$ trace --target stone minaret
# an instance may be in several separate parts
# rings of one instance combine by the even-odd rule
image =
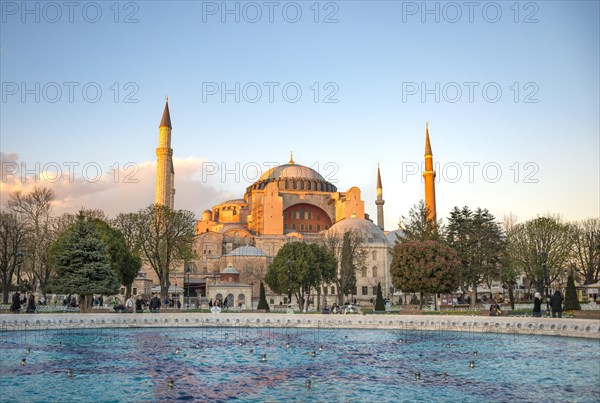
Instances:
[[[167,98],[161,122],[159,128],[159,142],[157,150],[156,148],[157,162],[156,187],[155,204],[163,205],[173,209],[174,207],[174,196],[175,192],[174,185],[174,170],[172,157],[173,155],[173,150],[171,147],[171,133],[172,129],[168,102]]]
[[[436,217],[435,181],[436,173],[433,168],[433,159],[431,147],[428,130],[428,123],[426,123],[426,133],[425,156],[425,170],[423,174],[425,185],[425,205],[428,211],[427,220],[435,224],[437,222]]]
[[[378,164],[377,179],[377,183],[376,192],[377,198],[375,202],[377,206],[377,225],[384,231],[384,219],[383,206],[385,202],[382,198],[382,185],[379,165]]]

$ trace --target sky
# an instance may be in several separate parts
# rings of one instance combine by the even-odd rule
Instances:
[[[225,200],[242,197],[246,188],[271,166],[287,163],[292,149],[295,162],[315,169],[342,191],[359,186],[367,213],[376,218],[375,191],[377,164],[381,166],[386,230],[396,229],[399,221],[425,195],[422,175],[426,121],[429,129],[437,174],[437,217],[446,218],[454,206],[485,207],[499,220],[511,213],[521,222],[546,214],[557,214],[570,221],[600,216],[600,48],[599,1],[455,2],[369,1],[122,1],[28,2],[0,1],[0,73],[2,86],[0,108],[1,205],[12,191],[44,186],[56,191],[55,213],[74,212],[83,207],[103,209],[109,216],[138,210],[153,202],[159,124],[167,95],[172,119],[176,198],[174,207],[200,213]]]

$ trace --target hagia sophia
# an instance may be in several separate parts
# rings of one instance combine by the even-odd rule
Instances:
[[[204,211],[196,224],[195,259],[172,272],[170,295],[181,298],[185,294],[196,305],[205,304],[209,299],[225,301],[228,306],[250,309],[258,298],[260,284],[279,249],[288,242],[316,242],[327,236],[341,236],[347,231],[358,232],[363,238],[366,258],[363,266],[356,271],[357,285],[352,296],[359,304],[370,304],[376,296],[377,284],[381,283],[384,296],[391,297],[394,293],[390,275],[391,249],[401,231],[385,231],[383,208],[384,204],[381,174],[378,166],[376,191],[377,223],[373,222],[365,212],[365,205],[358,186],[341,191],[315,170],[297,163],[291,153],[289,163],[269,169],[254,183],[247,187],[242,197],[225,201]],[[156,150],[157,162],[155,203],[173,208],[175,197],[175,175],[172,158],[171,137],[172,128],[169,107],[167,98],[159,128],[159,145]],[[435,176],[428,130],[426,126],[425,151],[425,201],[430,219],[435,220]],[[148,291],[157,289],[158,280],[152,269],[143,269],[134,285]],[[266,286],[269,305],[288,305],[287,296],[274,294]],[[327,296],[338,294],[334,283],[319,289],[322,298],[327,304]],[[335,302],[331,297],[329,303]]]

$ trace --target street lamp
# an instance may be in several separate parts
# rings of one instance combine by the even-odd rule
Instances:
[[[287,261],[288,266],[287,275],[288,297],[288,307],[291,307],[291,288],[290,279],[292,267],[292,261],[290,260]]]
[[[548,254],[545,250],[542,250],[539,254],[542,264],[544,278],[546,299],[547,311],[548,314],[550,312],[549,289],[549,274],[547,266],[547,262]]]
[[[186,309],[189,309],[189,295],[190,291],[189,290],[190,282],[190,278],[191,270],[189,266],[189,262],[188,264],[187,262],[185,270],[185,274],[187,275],[187,281],[185,284],[187,288],[186,297]],[[185,282],[185,277],[184,280]]]
[[[17,262],[17,287],[19,291],[20,289],[20,282],[21,278],[20,275],[20,270],[22,262],[23,256],[24,258],[24,253],[20,251],[19,250],[16,254]]]

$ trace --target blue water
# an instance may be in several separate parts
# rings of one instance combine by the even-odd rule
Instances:
[[[201,327],[203,328],[103,329],[3,332],[0,336],[0,401],[61,402],[121,402],[189,400],[219,402],[234,400],[238,402],[313,402],[488,401],[543,401],[600,402],[600,341],[594,340],[523,335],[378,330],[241,328]],[[73,377],[67,376],[67,369],[73,369]],[[310,380],[312,387],[306,388],[305,380]],[[267,356],[267,362],[260,362],[263,354]],[[420,372],[420,380],[415,379],[415,372]],[[474,360],[474,369],[468,366]],[[173,379],[173,388],[167,385]]]

